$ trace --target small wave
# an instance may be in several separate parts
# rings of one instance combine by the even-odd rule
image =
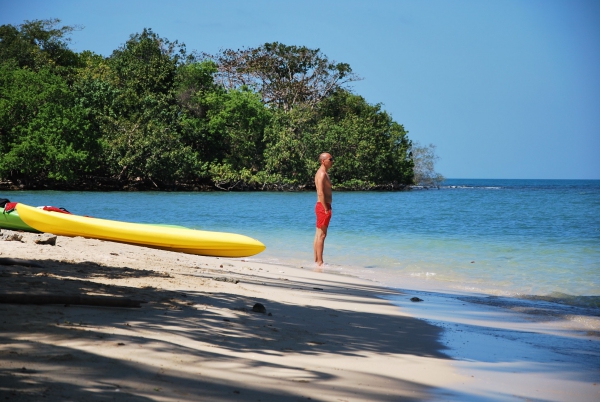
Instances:
[[[429,276],[435,276],[436,274],[437,273],[430,272],[426,272],[424,273],[410,273],[409,275],[414,277]]]
[[[600,312],[597,307],[599,297],[593,296],[573,296],[565,298],[564,296],[570,296],[561,294],[560,298],[547,296],[525,295],[509,297],[491,296],[484,297],[472,296],[460,297],[457,299],[472,303],[504,308],[508,309],[515,312],[525,314],[530,317],[532,321],[556,321],[561,320],[572,323],[569,325],[576,328],[573,329],[585,330],[596,335],[600,334]],[[557,302],[557,300],[570,300],[583,298],[597,299],[590,304],[590,300],[584,299],[585,306],[581,304],[581,300],[576,306],[573,302],[569,304]]]
[[[497,289],[491,289],[474,286],[461,285],[463,286],[456,286],[457,289],[468,290],[466,291],[488,294],[490,298],[503,298],[527,300],[533,302],[537,302],[554,303],[559,305],[577,307],[596,309],[600,309],[600,296],[590,296],[572,295],[560,292],[553,292],[547,295],[535,295],[519,293],[512,291]]]
[[[559,292],[554,292],[544,296],[536,295],[525,295],[517,296],[523,299],[535,301],[542,301],[563,304],[571,306],[585,307],[600,308],[600,296],[579,296],[571,295]]]
[[[450,185],[446,186],[440,186],[441,189],[480,189],[497,190],[505,188],[506,187],[494,186],[478,186],[458,185]]]

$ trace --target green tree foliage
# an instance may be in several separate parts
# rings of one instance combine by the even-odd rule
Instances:
[[[218,186],[230,184],[234,182],[248,181],[252,175],[257,173],[263,166],[263,134],[270,117],[270,111],[263,106],[258,95],[248,90],[232,90],[218,97],[211,97],[213,104],[207,116],[209,120],[208,128],[212,135],[222,138],[222,145],[225,151],[221,161],[215,161],[211,166],[211,178]]]
[[[311,188],[319,154],[327,150],[337,158],[331,175],[334,185],[341,189],[399,188],[413,181],[413,162],[409,153],[411,143],[404,128],[378,105],[371,105],[347,88],[347,84],[358,79],[348,64],[331,61],[317,49],[273,43],[242,50],[225,50],[214,56],[192,56],[186,53],[185,45],[165,39],[148,29],[133,35],[107,58],[88,51],[75,53],[67,46],[73,27],[59,27],[59,20],[28,21],[19,26],[5,25],[0,27],[0,177],[23,182],[75,182],[91,175],[124,184],[143,183],[160,188],[181,184],[201,184],[223,189],[288,189]]]
[[[190,146],[196,154],[200,165],[201,177],[208,177],[209,164],[220,162],[225,156],[227,151],[222,131],[211,128],[210,117],[218,113],[222,98],[228,93],[213,82],[213,76],[216,71],[216,66],[210,61],[198,62],[189,62],[180,66],[178,72],[176,90],[176,95],[180,108],[179,122],[182,130],[182,138],[185,144]]]
[[[0,142],[0,176],[21,178],[31,181],[48,179],[63,180],[72,180],[82,173],[94,170],[99,152],[98,139],[87,134],[90,126],[87,111],[77,103],[74,95],[63,78],[43,68],[37,72],[26,69],[21,69],[9,63],[2,63],[0,67]]]
[[[394,121],[388,113],[381,109],[381,105],[370,105],[361,97],[341,90],[322,104],[323,116],[319,123],[320,137],[325,137],[329,142],[329,149],[336,155],[340,155],[336,159],[336,171],[334,183],[338,183],[343,187],[354,187],[369,188],[384,184],[396,185],[409,182],[412,178],[412,162],[408,153],[411,143],[403,126]]]
[[[178,120],[179,111],[175,89],[177,69],[185,54],[185,48],[177,43],[161,38],[150,30],[146,29],[140,34],[132,35],[128,41],[119,49],[113,52],[108,61],[117,90],[112,109],[114,116],[106,118],[103,122],[107,166],[111,174],[117,174],[119,178],[131,180],[135,179],[150,180],[158,187],[157,181],[168,183],[184,178],[195,171],[196,157],[191,147],[184,144]]]
[[[54,67],[59,70],[79,66],[79,60],[77,54],[68,48],[69,36],[76,28],[70,26],[56,27],[61,21],[57,19],[28,21],[16,27],[12,25],[0,25],[0,60],[5,61],[12,60],[21,68],[25,67],[35,70]]]
[[[314,112],[307,108],[303,110],[296,108],[294,112],[280,115],[267,131],[267,143],[266,156],[268,172],[293,184],[311,185],[315,170],[319,167],[315,157],[325,150],[334,155],[336,160],[332,174],[332,183],[340,188],[354,188],[369,189],[384,184],[393,186],[405,184],[412,179],[412,162],[408,153],[410,142],[403,127],[397,123],[378,105],[370,105],[361,97],[340,89],[320,104],[318,109]]]
[[[144,29],[141,34],[135,34],[120,48],[114,51],[109,60],[110,65],[118,79],[121,86],[139,97],[147,95],[169,95],[173,88],[178,65],[186,55],[185,46],[176,42],[171,42],[159,36],[150,29]]]
[[[228,91],[214,82],[214,75],[217,70],[213,62],[205,60],[201,62],[188,63],[179,68],[179,82],[178,99],[184,110],[181,123],[185,133],[185,138],[196,152],[206,170],[206,176],[219,188],[231,189],[240,184],[248,184],[256,173],[263,167],[263,142],[264,130],[270,120],[271,111],[262,103],[259,95],[245,87]]]

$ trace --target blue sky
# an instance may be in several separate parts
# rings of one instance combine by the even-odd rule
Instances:
[[[107,56],[130,36],[148,26],[163,37],[184,42],[189,50],[216,52],[221,48],[253,47],[272,41],[318,48],[331,59],[348,63],[364,80],[353,84],[354,91],[373,103],[381,103],[388,112],[409,131],[409,137],[424,144],[434,143],[440,158],[436,169],[449,178],[515,178],[600,179],[600,1],[558,0],[437,1],[433,0],[329,0],[281,1],[265,0],[175,1],[147,0],[42,0],[0,0],[0,24],[21,24],[24,20],[58,18],[66,25],[82,25],[84,29],[73,34],[72,48],[77,51],[88,50]]]

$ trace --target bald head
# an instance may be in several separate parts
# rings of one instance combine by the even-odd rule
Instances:
[[[324,152],[319,155],[319,163],[321,163],[327,159],[331,158],[331,155],[328,153]]]

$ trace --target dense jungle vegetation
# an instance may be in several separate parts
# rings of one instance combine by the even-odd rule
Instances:
[[[223,50],[214,55],[188,51],[182,43],[170,41],[149,29],[133,35],[107,58],[87,50],[79,53],[68,48],[73,26],[59,26],[60,20],[36,20],[17,25],[0,25],[0,177],[2,181],[23,188],[108,189],[181,189],[266,190],[311,188],[319,154],[326,151],[335,156],[335,164],[330,176],[337,189],[399,189],[414,181],[411,143],[403,126],[395,121],[379,104],[370,104],[349,89],[348,84],[358,79],[348,64],[331,61],[317,49],[273,43],[237,50]]]

